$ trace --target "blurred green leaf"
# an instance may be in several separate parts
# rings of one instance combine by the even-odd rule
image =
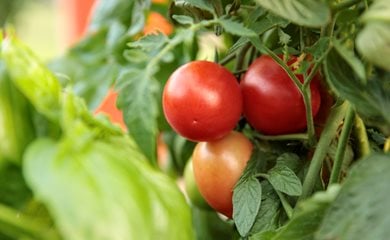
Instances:
[[[74,122],[72,129],[72,135],[66,136],[58,143],[48,139],[41,139],[30,145],[25,158],[24,171],[27,181],[34,191],[36,197],[44,202],[55,218],[58,227],[64,239],[84,240],[89,239],[176,239],[193,239],[190,210],[183,196],[173,181],[168,177],[150,167],[131,139],[124,136],[100,138],[79,122]],[[83,139],[82,145],[78,139]]]
[[[212,4],[210,0],[182,0],[185,4],[189,4],[200,9],[207,11],[211,13],[214,13],[214,9]],[[175,1],[178,2],[180,1]]]
[[[361,160],[352,168],[337,197],[328,210],[316,235],[316,239],[341,239],[345,240],[374,239],[387,239],[390,233],[390,229],[388,227],[390,223],[390,219],[388,211],[390,208],[390,196],[387,190],[390,179],[389,170],[390,172],[390,154],[373,154],[366,158]]]
[[[327,4],[321,1],[311,0],[275,0],[271,1],[265,0],[256,0],[256,3],[274,13],[295,23],[303,26],[312,27],[320,27],[324,25],[329,22],[330,18],[330,10]]]

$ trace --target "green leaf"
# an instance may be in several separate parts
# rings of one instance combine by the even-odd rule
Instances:
[[[21,42],[14,36],[9,36],[3,40],[1,46],[1,56],[6,64],[7,69],[14,84],[34,106],[37,110],[44,114],[49,118],[56,121],[58,117],[60,107],[61,85],[57,79],[38,59],[31,51],[28,47]]]
[[[294,196],[299,196],[302,192],[302,185],[300,180],[290,168],[286,166],[281,165],[277,165],[268,172],[269,177],[267,178],[268,180],[277,191],[280,191],[287,194],[287,195]]]
[[[145,36],[136,41],[128,43],[127,45],[132,48],[139,48],[143,50],[149,51],[158,49],[160,48],[169,41],[168,37],[162,33],[160,32],[156,34],[148,34]]]
[[[301,169],[302,163],[302,162],[298,155],[294,153],[284,153],[277,157],[277,159],[276,166],[285,166],[292,170],[293,172],[297,172]]]
[[[261,195],[262,191],[260,182],[254,177],[250,177],[244,181],[240,182],[235,188],[233,194],[233,205],[234,207],[233,216],[238,232],[239,230],[240,235],[244,237],[248,234],[254,223],[257,215],[260,208],[261,202]]]
[[[272,12],[293,22],[299,25],[310,27],[320,27],[324,25],[329,22],[330,18],[330,10],[327,4],[321,1],[311,0],[275,0],[271,1],[265,0],[255,0],[258,4]]]
[[[248,36],[246,37],[253,36],[251,37],[256,36],[256,33],[250,29],[245,27],[242,23],[234,21],[230,19],[226,18],[220,18],[219,20],[218,18],[218,23],[228,32],[235,35],[240,36]]]
[[[332,42],[333,45],[340,55],[349,65],[354,71],[355,73],[359,78],[361,80],[364,82],[366,81],[366,77],[365,68],[363,64],[359,58],[357,58],[353,51],[348,49],[340,43],[340,41],[334,39]]]
[[[37,198],[44,202],[55,219],[58,228],[64,239],[80,240],[91,239],[97,240],[102,239],[122,240],[127,239],[193,239],[190,210],[182,194],[174,182],[167,176],[156,170],[152,169],[131,139],[125,136],[99,136],[98,131],[92,131],[79,121],[75,121],[72,127],[72,135],[66,136],[58,143],[48,139],[41,139],[33,143],[27,151],[24,161],[24,172],[28,183],[33,190]],[[81,145],[78,139],[83,139]]]
[[[366,120],[380,128],[386,132],[390,132],[390,112],[387,110],[390,109],[390,73],[378,71],[374,74],[372,78],[367,81],[367,83],[363,83],[358,79],[348,63],[344,60],[336,50],[331,50],[327,56],[325,63],[325,72],[327,80],[334,91],[341,97],[350,101],[356,109]]]
[[[368,10],[365,12],[361,18],[362,21],[367,23],[368,22],[374,21],[389,22],[390,20],[390,3],[386,0],[375,0],[370,6]]]
[[[337,195],[339,189],[338,185],[334,185],[325,192],[318,192],[310,198],[299,204],[293,217],[288,223],[278,230],[278,231],[270,240],[310,240],[314,239],[314,235],[322,221],[323,218],[330,204],[333,202]]]
[[[291,40],[291,36],[282,31],[279,27],[278,31],[279,37],[279,42],[283,45],[288,45]]]
[[[129,133],[135,140],[144,154],[152,163],[156,163],[156,143],[158,127],[157,126],[157,119],[159,111],[157,95],[159,91],[159,83],[154,79],[149,77],[150,75],[143,70],[134,68],[135,69],[129,69],[123,72],[118,80],[118,84],[119,94],[117,102],[119,108],[123,110],[124,119],[129,131]]]
[[[183,15],[174,15],[171,17],[179,23],[183,25],[189,25],[194,24],[194,19],[191,17]]]
[[[389,212],[390,206],[390,196],[388,193],[388,183],[390,180],[390,154],[373,154],[366,158],[361,160],[351,169],[350,174],[343,184],[339,194],[335,200],[331,205],[316,236],[316,239],[342,239],[347,240],[352,239],[356,240],[363,239],[388,239],[390,232],[389,226],[390,222],[390,216]]]
[[[363,56],[376,65],[390,72],[390,58],[385,56],[390,56],[390,26],[388,22],[370,21],[363,29],[358,35],[356,39],[356,45],[358,50]]]
[[[214,8],[210,0],[183,0],[183,2],[187,3],[193,6],[203,10],[207,11],[211,13],[215,13]]]

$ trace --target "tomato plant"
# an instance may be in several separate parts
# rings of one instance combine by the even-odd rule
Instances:
[[[250,124],[256,129],[262,133],[272,135],[294,133],[304,131],[306,127],[306,113],[303,97],[293,81],[279,64],[269,56],[263,55],[252,62],[241,81],[241,86],[243,94],[244,104],[244,114]],[[319,110],[321,99],[319,91],[319,86],[314,81],[310,84],[312,115],[315,116]],[[290,56],[287,64],[290,66],[296,64],[298,58]],[[303,83],[303,74],[296,74],[298,79]]]
[[[163,107],[165,116],[170,124],[178,133],[187,138],[194,141],[211,141],[221,138],[230,132],[236,125],[242,113],[242,97],[238,82],[232,73],[223,67],[215,63],[206,61],[195,61],[184,65],[179,68],[171,75],[164,88],[163,95]]]
[[[353,239],[388,239],[390,196],[387,192],[390,173],[390,61],[389,0],[272,0],[181,0],[163,1],[104,0],[96,2],[87,29],[81,39],[57,58],[42,63],[18,37],[18,27],[1,30],[0,39],[0,111],[0,172],[0,233],[0,239],[70,239],[75,240],[126,239],[246,239],[250,240]],[[94,112],[106,112],[114,121],[123,124],[121,129]],[[186,193],[181,189],[184,178],[187,183]],[[202,201],[212,207],[204,211]]]
[[[232,217],[233,209],[232,199],[233,189],[238,180],[242,174],[247,162],[250,158],[253,148],[252,143],[242,134],[234,131],[220,140],[209,142],[201,142],[196,145],[192,158],[193,158],[193,166],[195,179],[200,192],[210,206],[219,212],[230,218]]]

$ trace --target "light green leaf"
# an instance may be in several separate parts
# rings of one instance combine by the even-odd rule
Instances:
[[[361,19],[362,21],[367,23],[373,21],[378,21],[390,23],[390,4],[388,0],[375,0],[369,8],[363,15]]]
[[[293,22],[299,25],[310,27],[320,27],[324,25],[329,22],[330,18],[330,10],[327,4],[321,1],[311,0],[275,0],[271,1],[267,0],[255,0],[258,4],[272,12]]]
[[[363,56],[376,65],[390,72],[390,58],[386,56],[390,56],[390,24],[387,22],[373,21],[368,23],[358,35],[356,39],[356,45],[358,50]]]
[[[210,0],[181,0],[181,1],[189,4],[193,6],[209,12],[211,13],[215,13],[214,8]]]
[[[194,23],[194,19],[191,17],[184,15],[173,15],[172,18],[176,20],[179,23],[183,25],[188,25],[186,24],[190,25]]]
[[[233,214],[233,218],[235,222],[237,228],[241,236],[245,237],[251,229],[255,221],[257,215],[260,208],[261,202],[261,196],[262,190],[260,182],[254,177],[250,177],[244,181],[240,182],[235,188],[233,194],[233,207],[234,205]]]
[[[221,18],[217,20],[219,21],[218,22],[224,29],[225,30],[230,33],[239,36],[256,36],[256,33],[252,30],[248,28],[247,28],[241,23],[237,22],[227,18]]]
[[[302,185],[300,180],[291,169],[286,166],[281,165],[277,165],[268,172],[269,176],[267,179],[277,191],[280,191],[287,194],[287,195],[294,196],[299,196],[302,192]]]
[[[388,183],[390,180],[390,154],[375,154],[359,161],[350,172],[348,177],[340,190],[339,194],[328,210],[319,229],[316,239],[322,240],[329,239],[357,240],[370,239],[388,239],[390,232],[389,223],[390,225],[390,216],[389,212],[390,206],[390,194],[388,194]]]
[[[29,184],[38,199],[44,202],[55,219],[58,228],[64,239],[80,240],[91,239],[97,240],[154,239],[178,239],[189,240],[193,239],[190,210],[176,184],[167,176],[150,167],[131,140],[125,136],[109,137],[100,138],[96,131],[92,131],[83,124],[76,121],[73,127],[73,134],[65,137],[58,143],[48,139],[41,139],[33,143],[27,151],[24,161],[24,173]],[[82,144],[77,140],[83,139]]]
[[[3,40],[1,46],[1,56],[6,64],[7,69],[14,84],[38,110],[49,118],[55,121],[58,120],[58,116],[60,107],[61,85],[57,79],[38,59],[27,46],[11,35]]]

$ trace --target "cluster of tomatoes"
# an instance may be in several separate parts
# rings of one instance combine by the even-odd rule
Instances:
[[[167,121],[176,132],[189,140],[197,142],[192,157],[193,172],[197,186],[202,196],[212,208],[230,218],[233,210],[232,201],[233,188],[240,177],[252,153],[253,146],[250,140],[240,132],[234,130],[242,116],[257,131],[263,134],[272,135],[288,134],[304,131],[306,127],[306,112],[304,103],[301,93],[283,68],[269,56],[263,54],[250,65],[240,81],[226,68],[216,63],[207,61],[194,61],[181,66],[171,75],[166,84],[163,93],[163,108]],[[319,83],[315,80],[310,84],[312,111],[313,116],[317,115],[321,100]],[[291,67],[299,60],[292,55],[287,63]],[[303,81],[302,74],[295,74],[299,80]]]

